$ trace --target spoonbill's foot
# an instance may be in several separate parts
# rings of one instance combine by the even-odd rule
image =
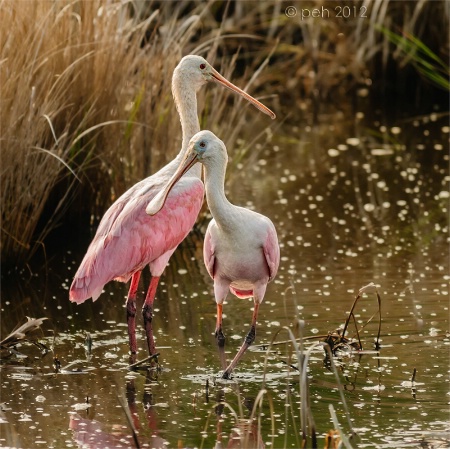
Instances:
[[[231,372],[230,372],[227,370],[225,370],[222,376],[222,380],[223,379],[231,380],[232,376],[231,378]]]
[[[224,347],[225,343],[225,337],[223,333],[221,328],[217,330],[216,329],[215,336],[216,340],[219,347]]]

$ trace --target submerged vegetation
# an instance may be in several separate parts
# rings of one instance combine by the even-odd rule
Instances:
[[[177,152],[180,142],[179,122],[171,96],[171,73],[182,56],[189,53],[201,54],[234,83],[259,96],[283,118],[287,111],[307,102],[316,112],[317,100],[326,98],[333,104],[354,88],[371,85],[379,90],[387,71],[392,71],[399,51],[411,53],[411,47],[417,45],[444,61],[449,53],[445,37],[448,24],[448,11],[445,2],[416,2],[366,1],[359,3],[367,17],[332,18],[328,20],[300,19],[301,8],[348,6],[349,2],[303,2],[297,6],[295,17],[289,17],[284,2],[202,2],[186,1],[168,2],[46,1],[20,2],[5,0],[0,4],[0,21],[10,25],[1,29],[1,154],[2,262],[9,265],[26,263],[40,247],[44,252],[48,234],[62,223],[71,223],[72,231],[95,222],[116,197],[133,184],[157,170]],[[236,160],[245,160],[246,150],[253,142],[243,142],[244,128],[251,128],[253,140],[268,138],[269,134],[262,131],[270,124],[234,99],[229,104],[227,94],[219,89],[209,88],[200,94],[201,125],[224,137]],[[396,42],[390,32],[380,32],[379,25],[395,31],[399,29],[411,36],[406,51],[404,41]],[[398,65],[398,80],[402,79],[403,58]],[[420,91],[421,81],[417,76],[414,80],[416,93]]]

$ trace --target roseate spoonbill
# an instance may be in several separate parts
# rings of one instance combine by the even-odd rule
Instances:
[[[256,324],[259,307],[264,297],[267,285],[276,275],[280,259],[280,251],[275,227],[270,219],[256,212],[231,204],[226,197],[224,191],[224,182],[228,157],[225,144],[211,132],[204,130],[194,135],[190,141],[187,154],[165,189],[161,190],[146,208],[146,212],[157,217],[157,213],[164,205],[168,194],[182,176],[198,162],[205,166],[205,185],[207,202],[213,218],[209,224],[205,236],[203,252],[204,260],[208,273],[214,281],[214,293],[217,306],[217,318],[215,336],[223,358],[223,350],[225,339],[222,329],[222,307],[229,291],[239,298],[248,298],[253,297],[254,305],[251,327],[239,351],[223,373],[223,378],[230,378],[230,374],[248,347],[253,343],[256,333]]]
[[[95,301],[100,295],[105,284],[113,280],[127,282],[131,277],[131,282],[126,303],[129,341],[131,354],[135,354],[137,349],[135,330],[136,294],[142,270],[148,264],[152,276],[142,309],[145,331],[150,355],[156,354],[152,330],[153,304],[159,279],[172,254],[192,228],[202,205],[204,193],[204,187],[200,179],[201,167],[195,167],[187,173],[170,195],[164,208],[156,218],[145,214],[145,207],[167,182],[175,171],[184,155],[190,138],[200,129],[197,113],[197,102],[196,93],[206,82],[213,81],[239,94],[263,112],[275,119],[275,114],[261,103],[228,81],[213,68],[204,58],[192,54],[183,58],[174,71],[172,82],[172,92],[180,118],[182,130],[182,147],[177,157],[156,173],[134,185],[112,204],[103,217],[95,235],[76,273],[70,289],[70,300],[80,304],[90,297]]]

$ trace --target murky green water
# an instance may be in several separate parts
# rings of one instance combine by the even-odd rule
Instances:
[[[228,196],[234,203],[251,207],[271,217],[279,231],[282,259],[277,279],[269,286],[259,317],[256,344],[268,344],[279,330],[277,342],[289,339],[285,326],[295,331],[299,320],[304,321],[303,335],[317,339],[343,325],[358,289],[372,281],[377,285],[382,302],[381,352],[371,352],[378,327],[376,318],[360,332],[365,354],[348,354],[336,360],[354,428],[359,436],[359,447],[420,447],[419,441],[449,437],[449,356],[448,147],[449,130],[446,117],[429,116],[390,125],[361,117],[357,121],[323,117],[317,128],[289,125],[274,131],[270,145],[252,153],[244,166],[230,161],[230,176],[234,177]],[[126,414],[137,429],[140,447],[239,447],[236,438],[239,429],[248,438],[242,447],[300,447],[299,375],[290,365],[291,344],[279,344],[269,354],[259,346],[246,354],[235,373],[234,382],[219,381],[220,365],[214,339],[215,313],[211,281],[201,260],[203,220],[199,230],[183,243],[171,261],[158,290],[154,323],[162,370],[156,377],[129,371],[124,301],[128,286],[116,283],[108,285],[98,301],[77,306],[68,302],[68,286],[88,244],[74,229],[41,269],[34,267],[18,275],[2,273],[2,337],[27,316],[46,317],[41,341],[53,350],[42,358],[37,347],[24,344],[16,348],[30,358],[13,357],[2,365],[1,414],[1,446],[58,448],[75,447],[135,447]],[[309,366],[311,406],[322,448],[325,434],[334,427],[328,405],[334,405],[344,432],[349,433],[335,377],[324,365],[324,351],[314,350]],[[250,325],[252,302],[230,298],[224,308],[227,357],[233,357]],[[377,310],[375,295],[366,295],[355,309],[360,327]],[[85,333],[93,337],[92,355],[85,355]],[[53,355],[66,370],[54,375]],[[138,341],[142,358],[146,353],[143,332]],[[149,284],[146,272],[141,291]],[[416,368],[415,384],[409,382]],[[252,413],[257,419],[249,424]]]

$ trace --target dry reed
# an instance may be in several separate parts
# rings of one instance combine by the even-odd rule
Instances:
[[[20,257],[34,251],[32,238],[42,241],[60,215],[64,214],[77,184],[88,176],[94,185],[102,185],[95,180],[95,174],[102,161],[110,161],[112,170],[119,154],[118,147],[126,145],[132,147],[132,138],[124,142],[122,122],[129,123],[132,115],[127,106],[133,102],[142,83],[138,77],[145,77],[138,68],[145,52],[139,45],[145,29],[125,20],[121,6],[98,1],[84,2],[11,2],[2,2],[1,22],[10,24],[8,31],[2,27],[2,110],[9,114],[2,114],[2,257]],[[35,236],[39,222],[51,192],[59,184],[63,187],[50,215]]]

